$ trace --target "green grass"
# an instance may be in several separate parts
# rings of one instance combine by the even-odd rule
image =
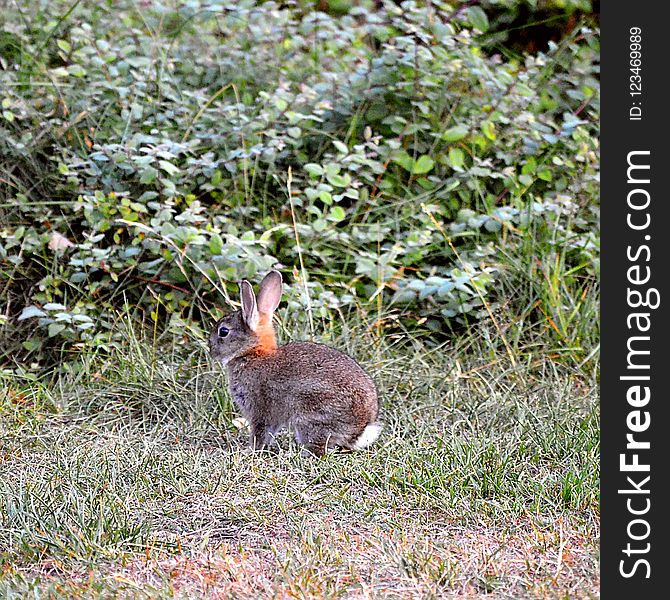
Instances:
[[[379,443],[366,452],[331,454],[321,460],[303,457],[289,435],[283,439],[280,454],[253,453],[245,448],[246,432],[237,429],[221,371],[209,363],[203,346],[184,347],[180,340],[155,344],[128,329],[124,346],[111,356],[85,361],[80,371],[43,383],[5,376],[1,398],[0,469],[0,595],[4,597],[43,596],[61,598],[122,595],[128,597],[407,597],[474,597],[490,592],[496,598],[598,596],[598,464],[599,438],[596,382],[537,354],[512,366],[505,353],[490,349],[486,338],[496,336],[492,325],[483,322],[466,345],[430,348],[407,336],[387,337],[376,343],[360,332],[347,347],[369,368],[380,388],[385,429]]]
[[[312,20],[312,6],[276,8],[271,2],[209,10],[211,3],[52,1],[49,15],[32,2],[12,2],[0,32],[2,105],[0,127],[0,598],[591,598],[599,596],[598,67],[598,33],[577,30],[544,57],[492,58],[470,30],[468,12],[421,1],[398,14],[394,5],[352,18]],[[288,285],[279,313],[282,340],[304,339],[308,331],[358,358],[379,386],[385,430],[371,450],[307,459],[288,434],[278,454],[251,453],[220,369],[208,361],[203,327],[242,278],[255,279],[272,266],[284,269]],[[352,185],[339,185],[318,201],[306,192],[347,175]],[[17,319],[24,308],[49,306],[49,320]],[[56,231],[77,246],[55,251],[49,243]],[[518,216],[499,216],[498,208],[520,209]],[[398,298],[413,283],[412,300]],[[144,152],[166,146],[167,155]]]

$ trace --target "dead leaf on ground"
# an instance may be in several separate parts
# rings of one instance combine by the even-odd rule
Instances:
[[[76,245],[67,238],[58,232],[53,231],[49,240],[48,245],[49,249],[55,252],[65,251],[68,248]]]

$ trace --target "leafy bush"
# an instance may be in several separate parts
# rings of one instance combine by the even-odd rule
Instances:
[[[598,35],[585,27],[539,54],[515,59],[482,50],[477,28],[485,27],[481,9],[463,11],[445,2],[388,4],[376,11],[355,7],[340,16],[298,10],[272,2],[223,5],[215,2],[74,4],[60,1],[27,3],[6,9],[0,32],[0,158],[3,192],[0,220],[0,278],[5,306],[0,328],[5,355],[42,364],[52,350],[76,351],[113,340],[116,315],[125,305],[175,329],[204,320],[241,278],[252,278],[274,265],[295,272],[287,292],[296,320],[353,308],[437,331],[490,314],[500,300],[499,274],[512,265],[499,257],[528,250],[528,239],[541,230],[543,254],[561,256],[565,278],[593,286],[598,274]],[[557,298],[552,309],[564,310]]]

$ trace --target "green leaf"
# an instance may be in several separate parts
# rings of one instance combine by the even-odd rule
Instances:
[[[525,164],[522,166],[521,173],[524,174],[533,174],[537,168],[537,164],[535,159],[532,156],[527,159]]]
[[[327,176],[330,175],[334,175],[339,173],[342,167],[338,164],[332,162],[325,165],[325,171]]]
[[[22,312],[17,319],[19,321],[29,318],[36,317],[45,317],[47,314],[40,309],[34,306],[30,306],[24,308]]]
[[[158,173],[156,169],[152,167],[148,167],[143,170],[140,179],[140,183],[145,184],[149,184],[153,182],[156,178]]]
[[[323,167],[321,165],[314,163],[308,163],[303,166],[306,172],[313,177],[319,177],[323,175],[324,171]]]
[[[488,31],[489,27],[489,22],[488,18],[486,14],[482,8],[478,6],[472,6],[468,8],[468,18],[472,26],[482,32]]]
[[[209,244],[209,249],[210,253],[214,255],[218,255],[222,253],[223,247],[223,241],[219,234],[216,233],[211,236]]]
[[[538,171],[537,175],[539,179],[549,182],[552,181],[552,173],[550,169],[543,169],[539,171]]]
[[[66,308],[63,304],[59,303],[48,303],[43,306],[44,310],[55,311],[62,311],[66,310]]]
[[[342,154],[348,154],[349,151],[347,146],[343,143],[341,141],[335,140],[332,142],[336,149]]]
[[[434,165],[433,159],[426,155],[421,155],[413,164],[411,170],[412,174],[423,174],[427,173],[433,169]]]
[[[502,224],[498,221],[494,219],[489,219],[484,223],[484,227],[487,231],[492,232],[496,232],[501,230],[502,226]]]
[[[465,222],[474,217],[477,214],[472,209],[464,208],[459,210],[456,216],[457,222]]]
[[[76,77],[82,77],[86,75],[86,71],[85,70],[81,65],[77,64],[71,64],[67,69],[68,73]]]
[[[330,209],[328,217],[331,220],[337,222],[342,221],[346,216],[344,209],[340,206],[336,205]]]
[[[49,337],[53,337],[57,335],[61,332],[66,328],[66,324],[57,322],[55,322],[48,325],[48,335]]]
[[[31,339],[23,342],[22,345],[27,351],[31,352],[34,350],[38,349],[41,345],[40,340]]]
[[[327,174],[327,179],[330,184],[336,187],[347,187],[351,182],[351,177],[347,174],[343,175],[335,174]]]
[[[464,163],[465,156],[463,151],[459,148],[451,148],[449,151],[449,163],[452,168],[456,170],[462,170]]]
[[[404,150],[397,153],[393,156],[392,160],[398,164],[406,170],[411,172],[413,167],[414,162],[410,155]]]
[[[442,139],[447,142],[454,142],[462,139],[468,134],[468,130],[467,126],[463,125],[457,125],[446,130],[442,135]]]
[[[517,83],[516,85],[516,89],[520,94],[521,95],[527,97],[533,96],[535,92],[529,87],[526,85],[522,83]]]
[[[405,288],[396,292],[393,297],[392,302],[403,303],[407,303],[416,300],[417,296],[416,292],[410,289]]]
[[[165,160],[162,160],[158,162],[161,169],[162,169],[170,175],[175,175],[180,173],[180,169],[169,162]]]
[[[495,125],[490,121],[486,121],[481,124],[481,129],[485,136],[487,138],[492,141],[495,141],[496,137],[495,129]]]
[[[316,232],[320,232],[326,229],[328,225],[326,220],[324,219],[317,219],[312,223],[312,227]]]

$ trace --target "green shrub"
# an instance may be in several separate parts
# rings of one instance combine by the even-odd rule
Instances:
[[[526,266],[500,258],[530,251],[560,255],[562,272],[595,290],[598,274],[598,34],[585,28],[539,54],[511,60],[482,49],[477,28],[484,28],[481,10],[460,12],[443,2],[388,4],[376,11],[355,7],[340,16],[285,8],[273,2],[222,4],[196,0],[175,4],[49,2],[49,12],[37,2],[6,8],[0,32],[0,165],[3,195],[0,211],[0,279],[5,307],[0,327],[4,357],[41,364],[54,358],[70,360],[83,348],[106,345],[114,336],[114,321],[126,305],[165,328],[205,322],[241,278],[253,278],[274,265],[295,275],[286,292],[295,318],[328,317],[333,310],[359,310],[391,326],[398,321],[436,332],[492,314],[502,299],[499,273],[518,267],[517,277],[533,276]],[[528,286],[530,296],[544,296],[558,314],[566,308],[560,298]],[[594,349],[588,344],[577,352],[580,361]],[[533,308],[532,317],[544,322],[547,313]],[[527,296],[512,313],[534,304]]]

